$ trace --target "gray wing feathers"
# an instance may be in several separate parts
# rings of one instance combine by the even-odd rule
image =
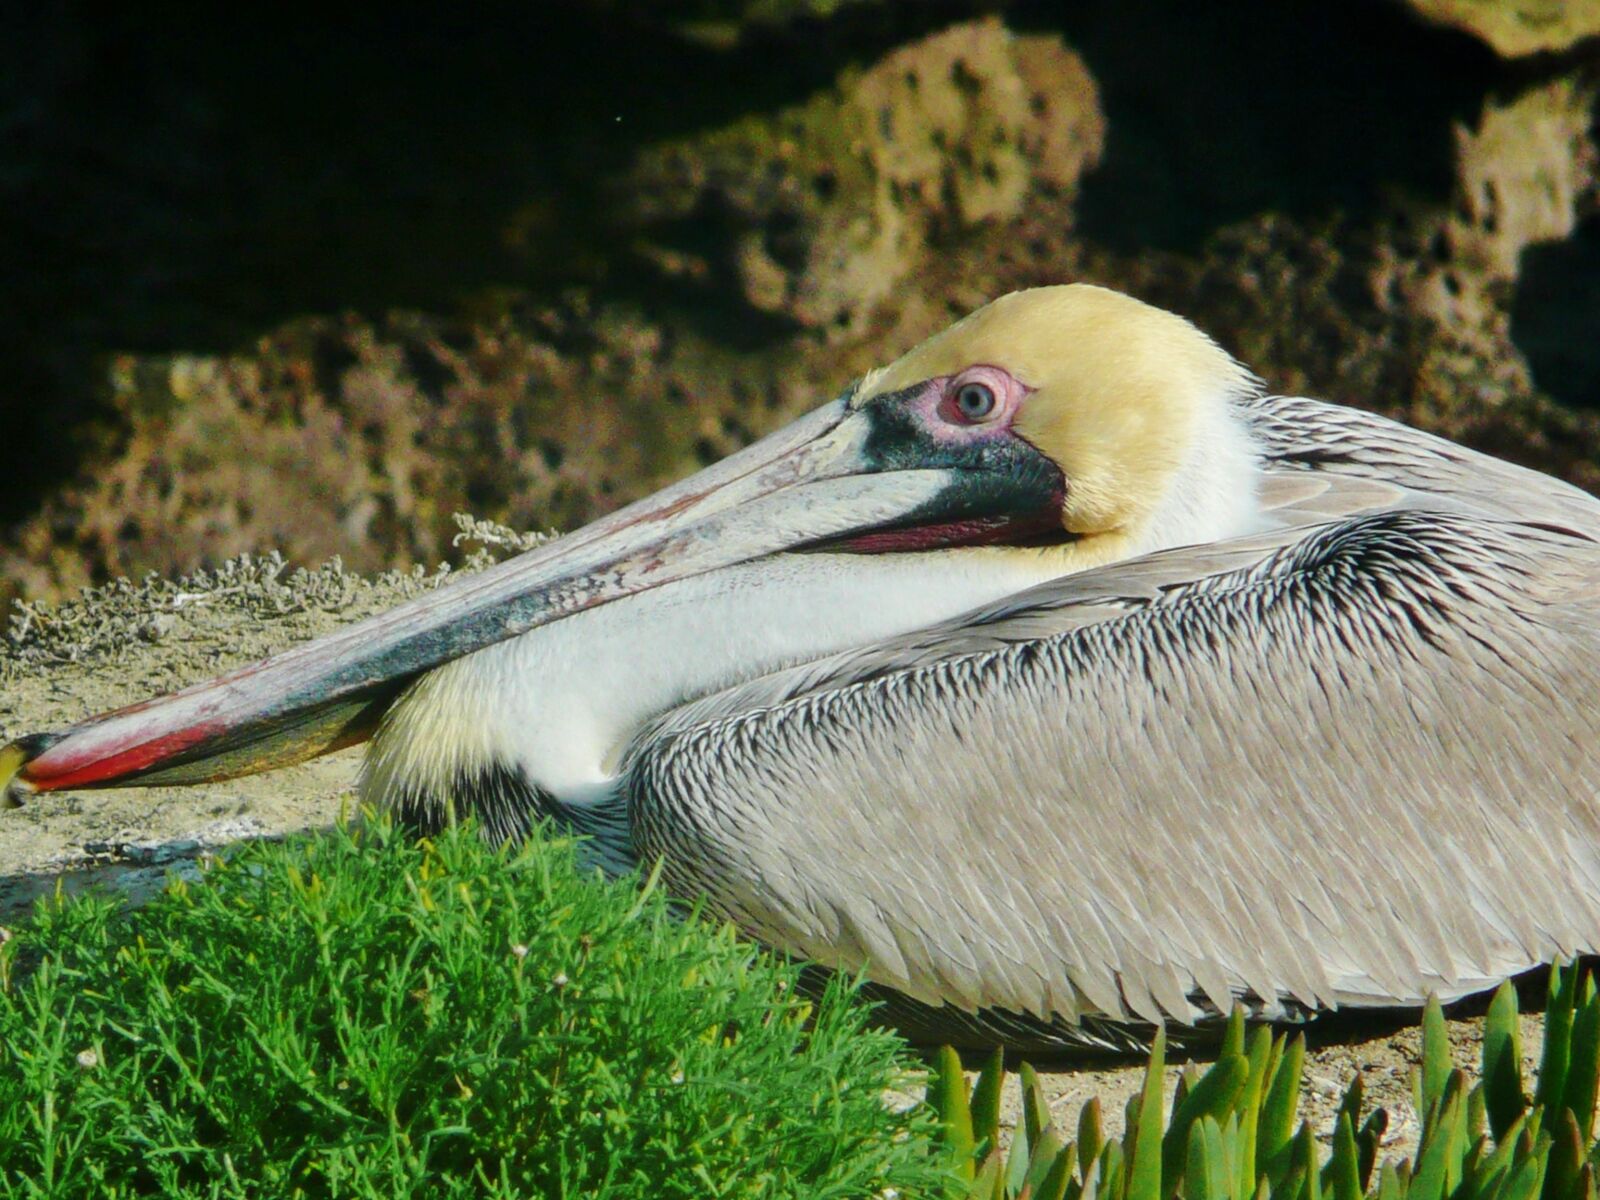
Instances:
[[[1194,1019],[1197,1003],[1224,1010],[1237,994],[1313,1006],[1408,1002],[1467,993],[1558,953],[1600,950],[1600,774],[1593,748],[1599,643],[1594,543],[1558,529],[1446,512],[1399,511],[1227,545],[1176,551],[1066,579],[944,629],[771,677],[679,712],[641,745],[628,784],[634,836],[643,857],[664,856],[667,879],[782,949],[855,970],[924,1001],[1037,1014]]]
[[[1282,474],[1296,473],[1401,490],[1405,499],[1383,507],[1420,507],[1477,513],[1486,517],[1514,515],[1522,520],[1593,531],[1597,523],[1594,497],[1548,475],[1497,459],[1371,413],[1301,397],[1259,396],[1240,402],[1241,413],[1265,452],[1266,465]],[[1328,518],[1356,514],[1334,510]]]

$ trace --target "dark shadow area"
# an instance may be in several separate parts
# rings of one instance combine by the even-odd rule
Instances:
[[[1304,219],[1343,215],[1359,223],[1395,190],[1444,200],[1451,188],[1450,129],[1454,122],[1473,122],[1498,69],[1494,53],[1469,36],[1418,24],[1397,4],[1368,0],[1331,5],[1304,0],[1248,0],[1234,4],[1128,4],[1113,0],[1089,0],[1071,5],[1033,3],[1024,10],[1031,24],[1059,30],[1084,57],[1099,84],[1108,121],[1108,142],[1102,166],[1087,177],[1080,207],[1080,232],[1122,253],[1157,248],[1193,251],[1217,228],[1265,210]]]
[[[619,257],[604,203],[603,182],[641,143],[792,103],[831,81],[841,68],[971,12],[971,3],[849,7],[835,20],[755,33],[731,51],[650,23],[649,5],[546,2],[458,7],[204,9],[175,4],[12,6],[0,24],[0,414],[9,453],[0,524],[30,509],[42,489],[70,473],[81,450],[71,432],[95,412],[107,351],[227,350],[296,315],[352,309],[374,314],[399,306],[446,313],[479,288],[605,281]]]
[[[1535,244],[1522,254],[1519,280],[1512,307],[1511,336],[1530,364],[1536,385],[1557,400],[1576,407],[1600,408],[1600,214],[1585,220],[1567,241]]]

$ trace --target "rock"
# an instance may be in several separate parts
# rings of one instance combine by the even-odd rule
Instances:
[[[842,380],[807,377],[781,348],[739,352],[675,327],[669,340],[661,325],[627,305],[594,306],[578,295],[548,308],[471,322],[400,313],[375,322],[353,316],[293,321],[239,353],[215,357],[119,356],[111,371],[111,395],[120,430],[90,466],[16,527],[0,547],[0,577],[25,596],[59,595],[108,576],[190,572],[263,546],[278,547],[293,564],[311,565],[336,556],[365,573],[451,556],[455,512],[487,513],[520,529],[572,528],[651,488],[723,456],[782,419],[823,400]]]
[[[864,71],[847,71],[832,88],[797,106],[647,150],[627,182],[645,252],[667,273],[714,285],[726,276],[749,306],[809,326],[855,326],[916,267],[928,243],[977,225],[1015,217],[1032,193],[1070,193],[1101,152],[1105,129],[1095,86],[1083,62],[1054,36],[1015,36],[995,17],[950,28],[896,50]],[[673,244],[673,234],[687,222],[694,225],[695,249]]]
[[[1543,52],[1564,52],[1583,39],[1600,35],[1600,0],[1407,0],[1410,8],[1429,21],[1466,31],[1482,39],[1503,57],[1517,57]]]
[[[1509,343],[1507,297],[1518,277],[1523,253],[1537,243],[1564,239],[1574,233],[1581,205],[1597,191],[1596,148],[1589,135],[1594,98],[1591,87],[1569,77],[1536,87],[1505,103],[1488,102],[1475,129],[1456,129],[1457,186],[1449,212],[1421,220],[1423,244],[1414,258],[1399,265],[1393,281],[1380,281],[1380,288],[1392,283],[1411,307],[1470,338],[1482,336]]]

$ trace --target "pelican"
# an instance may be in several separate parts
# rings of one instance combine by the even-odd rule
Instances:
[[[1600,603],[1600,503],[1568,485],[1362,411],[1267,392],[1250,372],[1184,319],[1092,285],[1017,292],[988,304],[800,420],[699,474],[556,541],[382,615],[178,693],[15,742],[0,752],[0,784],[18,802],[51,790],[207,781],[281,766],[370,738],[360,792],[425,830],[472,813],[495,839],[522,839],[547,819],[582,836],[590,862],[612,873],[659,864],[665,882],[784,954],[866,976],[914,1038],[1071,1051],[1132,1046],[1161,1025],[1204,1030],[1238,1003],[1267,1021],[1351,1006],[1406,1006],[1473,993],[1555,957],[1600,950]]]

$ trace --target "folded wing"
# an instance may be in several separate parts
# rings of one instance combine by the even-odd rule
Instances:
[[[1375,512],[1299,527],[1289,510],[1344,487],[1283,491],[1284,526],[1237,542],[1176,550],[1051,583],[959,622],[769,677],[679,710],[640,741],[631,770],[629,802],[637,847],[683,895],[704,894],[728,917],[775,947],[869,976],[924,1003],[1074,1022],[1088,1018],[1192,1021],[1245,995],[1264,1008],[1406,1003],[1468,993],[1558,954],[1600,950],[1600,764],[1597,759],[1596,545],[1575,531],[1454,510],[1390,508],[1396,498],[1368,495]]]

